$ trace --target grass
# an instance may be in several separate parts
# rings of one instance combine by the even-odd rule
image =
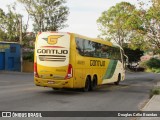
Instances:
[[[150,68],[146,69],[146,72],[151,72],[156,73],[160,73],[160,68],[153,68],[149,69]]]
[[[150,93],[150,98],[154,95],[160,95],[160,87],[156,87],[152,89]]]

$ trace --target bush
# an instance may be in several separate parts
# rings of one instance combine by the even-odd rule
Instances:
[[[145,69],[147,69],[147,67],[146,62],[148,61],[143,61],[145,62],[142,62],[138,65],[141,67]]]
[[[152,97],[154,95],[160,95],[160,87],[156,87],[152,89],[150,93],[150,97]]]
[[[160,68],[155,69],[157,68],[152,68],[151,71],[155,73],[160,73]]]
[[[34,60],[34,52],[30,52],[23,54],[23,60],[29,60],[31,62],[35,61]]]
[[[140,67],[142,67],[147,71],[145,72],[149,72],[160,73],[160,60],[155,58],[151,58],[150,60],[140,63]]]
[[[150,69],[155,68],[160,68],[160,60],[155,58],[152,58],[146,62],[146,67],[147,65]]]

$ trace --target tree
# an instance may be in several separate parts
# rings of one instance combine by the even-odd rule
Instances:
[[[118,44],[123,47],[123,44],[129,40],[131,33],[127,30],[126,25],[127,20],[128,20],[134,11],[135,10],[135,6],[130,4],[131,3],[126,2],[122,2],[117,4],[115,4],[117,5],[112,7],[108,10],[103,12],[101,16],[97,21],[99,29],[101,32],[101,36],[106,37],[105,39],[108,39],[113,40]]]
[[[134,19],[129,19],[127,25],[128,23],[128,27],[129,25],[131,30],[132,29],[133,30],[135,34],[133,38],[132,36],[131,44],[130,45],[137,48],[138,47],[144,50],[147,50],[154,51],[154,53],[157,53],[159,51],[160,47],[160,1],[158,0],[152,0],[152,5],[149,9],[145,9],[143,8],[143,4],[140,4],[141,6],[139,10],[137,10],[137,12],[132,15],[132,18]],[[136,23],[134,24],[138,26],[137,27],[133,26],[132,27],[131,23]],[[137,39],[138,38],[140,39]]]
[[[160,48],[160,4],[158,1],[156,5],[154,2],[155,0],[153,2],[153,6],[148,10],[146,12],[145,11],[143,16],[142,16],[144,19],[144,25],[143,25],[146,32],[145,37],[145,41],[149,43],[150,45],[151,43],[152,49],[153,50],[159,50]]]
[[[0,41],[5,41],[7,36],[7,34],[3,31],[0,29]]]
[[[65,27],[67,27],[66,26],[65,22],[67,21],[67,17],[69,13],[69,8],[63,5],[66,1],[64,0],[16,0],[21,3],[25,6],[25,8],[26,10],[33,20],[34,31],[36,32],[40,31],[57,31]]]
[[[128,61],[131,67],[132,65],[132,63],[136,63],[140,61],[140,57],[143,56],[144,51],[143,51],[139,49],[135,49],[135,50],[125,47],[124,50],[125,53],[128,57]]]
[[[146,32],[143,26],[144,22],[141,16],[141,14],[144,12],[141,10],[134,10],[134,12],[132,14],[127,20],[125,24],[126,28],[130,33],[128,46],[130,47],[128,48],[131,48],[135,50],[136,49],[140,49],[145,50],[149,47],[146,46],[148,46],[147,44],[149,43],[144,42],[144,34],[146,34]]]
[[[11,4],[9,7],[8,5],[8,13],[5,13],[1,8],[0,11],[0,31],[3,35],[1,36],[4,42],[5,41],[13,41],[17,42],[19,39],[19,16],[21,16],[21,15],[16,13],[15,10],[15,5],[12,6]]]
[[[5,40],[7,35],[6,36],[5,30],[4,32],[5,27],[4,23],[5,15],[4,11],[1,9],[0,10],[0,41],[4,41]]]
[[[5,19],[6,15],[5,17],[5,13],[0,7],[0,28],[2,31],[5,30],[5,24],[4,26]]]

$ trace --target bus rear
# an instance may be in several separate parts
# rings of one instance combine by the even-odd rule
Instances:
[[[34,64],[34,81],[37,86],[49,87],[56,88],[71,88],[73,87],[72,76],[73,78],[72,71],[72,66],[70,63],[70,34],[66,33],[47,32],[43,32],[39,34],[38,33],[35,44]]]

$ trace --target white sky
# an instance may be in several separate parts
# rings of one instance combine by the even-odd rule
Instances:
[[[69,7],[70,14],[69,14],[67,23],[68,25],[68,27],[61,30],[61,31],[66,32],[72,32],[84,35],[90,37],[97,37],[99,33],[98,28],[96,22],[96,20],[100,17],[102,12],[106,10],[120,2],[125,1],[129,2],[134,5],[138,5],[138,0],[66,0],[68,1],[66,5]],[[7,9],[6,5],[10,4],[16,1],[17,0],[0,0],[0,8],[2,8],[5,12]],[[19,13],[24,15],[23,21],[26,22],[26,16],[25,9],[20,5],[18,5],[17,9]],[[32,29],[32,24],[30,24],[29,31],[33,30]],[[144,2],[149,1],[147,0],[143,0]]]

